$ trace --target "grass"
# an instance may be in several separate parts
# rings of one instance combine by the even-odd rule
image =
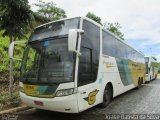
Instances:
[[[18,90],[19,89],[14,89],[12,96],[12,98],[10,98],[8,92],[7,91],[3,91],[0,95],[0,111],[3,110],[10,108],[17,107],[21,105],[22,104],[20,98]],[[18,84],[16,84],[17,88],[18,88]]]

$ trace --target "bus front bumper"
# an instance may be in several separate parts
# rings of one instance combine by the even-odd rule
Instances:
[[[53,111],[59,112],[70,113],[78,113],[78,109],[77,100],[76,94],[71,95],[67,96],[60,97],[48,98],[40,98],[36,97],[28,96],[25,94],[21,92],[20,91],[20,95],[22,102],[23,102],[29,106],[34,107],[40,109],[48,110]],[[38,102],[43,104],[38,104],[38,105],[34,102]]]

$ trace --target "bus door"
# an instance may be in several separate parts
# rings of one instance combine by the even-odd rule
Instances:
[[[96,88],[96,84],[95,80],[96,82],[97,73],[95,73],[94,68],[93,56],[92,52],[93,53],[92,49],[87,48],[85,47],[81,47],[81,54],[79,62],[78,79],[78,101],[79,111],[81,111],[90,107],[97,103],[96,99],[97,93],[100,91]]]

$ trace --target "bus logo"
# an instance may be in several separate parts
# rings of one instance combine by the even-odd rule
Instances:
[[[90,105],[94,104],[96,101],[96,96],[99,90],[98,91],[97,89],[89,93],[87,98],[84,98],[88,103]]]

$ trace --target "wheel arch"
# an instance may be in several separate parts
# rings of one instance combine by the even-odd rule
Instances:
[[[111,82],[106,82],[108,83],[104,84],[104,87],[102,97],[102,103],[100,103],[100,107],[103,108],[104,108],[108,105],[111,101],[109,101],[109,103],[105,103],[104,98],[104,96],[106,88],[108,88],[109,87],[111,91],[111,93],[110,100],[112,100],[113,98],[113,83]]]
[[[114,91],[113,84],[110,82],[108,82],[105,87],[108,85],[108,87],[109,85],[112,91],[112,99],[113,97]]]

